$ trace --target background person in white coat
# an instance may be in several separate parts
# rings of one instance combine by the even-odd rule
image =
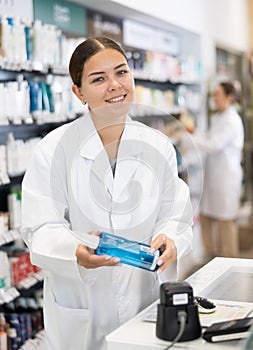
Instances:
[[[215,88],[212,94],[213,101],[217,109],[217,113],[212,116],[210,122],[210,128],[206,134],[194,133],[191,138],[192,143],[204,156],[204,179],[203,192],[200,207],[200,223],[203,243],[207,257],[223,256],[226,257],[238,257],[239,251],[238,227],[236,221],[240,202],[242,179],[242,170],[241,163],[244,138],[244,133],[242,121],[233,104],[239,99],[239,92],[234,83],[227,81],[225,82],[220,82]]]
[[[127,114],[134,97],[134,83],[125,54],[117,43],[107,38],[87,38],[76,48],[71,58],[69,68],[75,94],[88,108],[86,115],[53,131],[43,138],[34,152],[31,164],[25,175],[22,186],[22,235],[30,250],[32,262],[44,269],[44,304],[45,346],[46,350],[106,350],[105,336],[159,297],[159,281],[176,280],[179,259],[191,249],[192,233],[192,209],[189,198],[189,190],[186,184],[178,178],[175,151],[168,138],[161,133],[131,119]],[[144,270],[121,264],[117,257],[97,256],[92,248],[94,239],[102,230],[134,240],[151,244],[153,250],[162,249],[158,273]]]

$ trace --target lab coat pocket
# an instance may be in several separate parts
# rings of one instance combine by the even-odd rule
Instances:
[[[45,327],[48,323],[48,329],[46,329],[47,339],[49,344],[48,349],[57,350],[67,349],[70,350],[84,350],[87,342],[88,331],[89,325],[89,310],[85,309],[81,309],[68,307],[61,305],[57,302],[55,297],[50,289],[49,296],[50,302],[52,307],[50,309],[50,314],[46,316],[49,317],[48,322],[45,317]]]

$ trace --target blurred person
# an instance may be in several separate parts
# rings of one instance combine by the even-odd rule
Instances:
[[[239,242],[237,222],[237,218],[240,202],[242,179],[243,174],[241,164],[244,135],[243,123],[234,105],[239,100],[239,91],[233,82],[226,81],[218,84],[213,91],[212,96],[217,112],[211,116],[209,130],[205,133],[193,132],[190,138],[192,143],[201,154],[204,160],[204,176],[203,191],[200,206],[200,224],[203,244],[205,251],[207,257],[211,258],[216,256],[231,257],[239,257]],[[185,141],[189,148],[190,143]]]

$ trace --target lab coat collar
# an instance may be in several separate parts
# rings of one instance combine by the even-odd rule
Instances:
[[[80,149],[80,155],[83,157],[88,159],[95,160],[95,159],[99,152],[103,151],[103,145],[101,140],[98,134],[91,117],[89,113],[87,113],[87,114],[84,118],[84,123],[83,127],[84,139],[82,142]]]
[[[87,114],[85,121],[85,139],[82,144],[80,150],[80,156],[93,161],[91,171],[103,182],[110,193],[115,199],[119,197],[121,193],[135,172],[139,164],[138,155],[142,152],[140,131],[135,122],[128,116],[127,116],[125,128],[122,135],[119,147],[116,167],[115,178],[113,177],[108,157],[101,140],[93,123],[91,116]]]
[[[104,151],[104,147],[95,127],[90,114],[85,115],[85,122],[83,126],[85,129],[85,135],[84,140],[80,148],[80,155],[88,159],[94,160],[100,152]],[[125,128],[121,138],[122,143],[120,146],[119,152],[123,152],[123,155],[135,155],[140,153],[140,147],[138,142],[128,142],[127,147],[125,147],[126,143],[126,140],[140,141],[141,139],[140,135],[139,130],[137,130],[135,122],[127,115]]]

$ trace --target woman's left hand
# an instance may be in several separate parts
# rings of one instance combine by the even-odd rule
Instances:
[[[177,249],[175,245],[175,242],[171,239],[165,234],[159,234],[151,243],[151,248],[154,252],[160,248],[162,252],[162,254],[158,260],[158,264],[160,267],[158,271],[162,272],[163,271],[171,264],[176,260],[177,256]]]

